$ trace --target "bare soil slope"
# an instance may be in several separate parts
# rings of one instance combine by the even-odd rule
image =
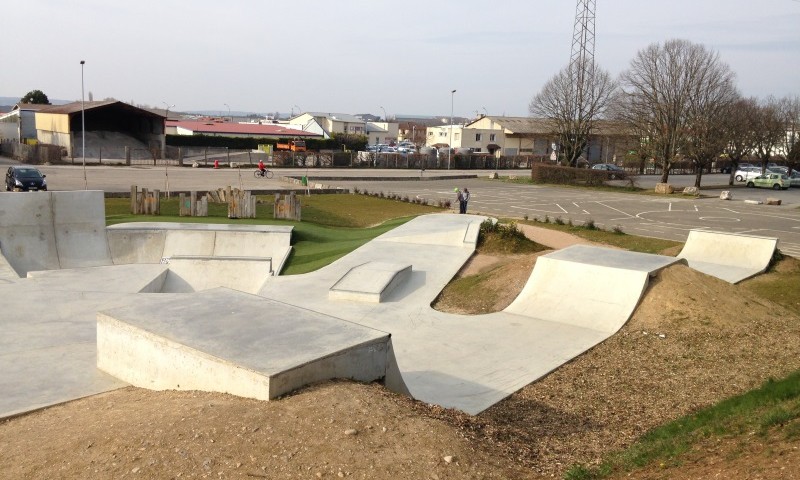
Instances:
[[[271,403],[200,392],[155,392],[129,388],[65,404],[0,423],[0,478],[407,478],[411,479],[484,478],[549,478],[562,476],[572,463],[598,461],[603,454],[623,448],[648,429],[726,397],[752,389],[770,376],[778,377],[800,367],[800,318],[748,291],[678,265],[664,270],[652,283],[629,323],[614,337],[476,417],[420,403],[385,391],[381,386],[332,381]],[[694,463],[664,470],[656,468],[637,473],[633,478],[796,478],[799,474],[797,445],[787,441],[772,449],[757,447],[765,439],[754,439],[753,446],[712,444],[699,449]],[[478,287],[493,303],[464,304],[444,292],[436,308],[464,311],[503,308],[524,285],[537,255],[475,258],[462,276],[488,275]]]

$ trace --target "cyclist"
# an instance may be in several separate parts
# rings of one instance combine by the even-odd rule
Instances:
[[[258,168],[261,176],[264,176],[266,168],[264,162],[263,164],[263,160],[260,159],[258,163]]]

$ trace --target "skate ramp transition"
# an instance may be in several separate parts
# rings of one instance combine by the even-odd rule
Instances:
[[[691,230],[684,246],[678,257],[686,260],[691,268],[734,284],[766,271],[778,245],[778,239],[774,238],[700,230]]]

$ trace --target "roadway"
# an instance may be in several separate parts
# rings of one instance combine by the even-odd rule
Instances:
[[[680,241],[686,241],[689,230],[697,228],[780,238],[779,248],[787,254],[800,258],[800,187],[782,191],[726,187],[728,175],[705,175],[702,183],[715,187],[704,187],[701,198],[634,194],[491,181],[487,178],[490,171],[440,171],[349,169],[279,169],[272,180],[253,178],[252,169],[205,168],[98,166],[91,165],[84,170],[81,166],[41,166],[40,171],[46,173],[50,190],[79,190],[85,187],[112,192],[129,192],[131,185],[165,191],[209,190],[229,186],[252,190],[291,190],[299,187],[282,180],[283,176],[308,176],[312,187],[318,183],[326,186],[391,193],[421,198],[435,202],[440,199],[456,200],[453,189],[467,187],[472,196],[468,212],[504,217],[554,220],[559,217],[565,222],[582,223],[592,219],[602,229],[617,227],[630,234]],[[681,188],[694,184],[694,175],[672,175],[669,182]],[[658,176],[640,176],[636,185],[651,189],[658,180]],[[745,200],[765,201],[768,197],[780,199],[783,205],[747,204]],[[431,176],[478,175],[478,178],[433,180]],[[730,190],[733,194],[733,200],[719,200],[721,190]],[[528,176],[528,171],[500,171],[501,175]],[[0,158],[0,164],[8,164],[14,161]]]

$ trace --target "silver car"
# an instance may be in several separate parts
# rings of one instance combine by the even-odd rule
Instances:
[[[757,167],[744,167],[738,169],[735,173],[734,177],[737,182],[744,182],[753,179],[761,174],[761,169]]]

